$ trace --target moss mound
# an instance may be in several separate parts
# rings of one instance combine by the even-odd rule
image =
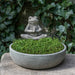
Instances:
[[[12,48],[17,51],[20,52],[30,54],[48,54],[55,53],[62,50],[64,47],[61,43],[57,38],[53,38],[53,39],[49,37],[45,38],[43,38],[38,40],[26,39],[19,39],[14,41],[12,45]]]

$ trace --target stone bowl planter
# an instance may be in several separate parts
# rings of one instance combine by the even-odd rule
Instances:
[[[12,49],[11,47],[12,43],[9,47],[10,53],[10,55],[13,60],[16,64],[26,68],[35,69],[45,69],[53,67],[61,63],[65,57],[66,53],[66,47],[63,43],[64,49],[58,52],[50,54],[27,54],[18,52]]]

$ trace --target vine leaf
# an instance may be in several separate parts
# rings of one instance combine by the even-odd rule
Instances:
[[[41,4],[44,4],[45,2],[45,0],[39,0],[37,1]]]
[[[68,51],[69,53],[72,47],[73,43],[69,43],[68,46]]]
[[[61,25],[57,27],[59,28],[55,29],[61,33],[61,34],[66,30],[65,27],[66,26]]]
[[[73,16],[73,10],[69,10],[71,11],[66,12],[65,17],[65,19],[68,19],[72,14]]]

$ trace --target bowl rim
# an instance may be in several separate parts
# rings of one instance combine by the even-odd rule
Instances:
[[[62,44],[64,47],[64,49],[58,52],[49,54],[30,54],[19,52],[13,49],[11,48],[13,47],[11,47],[13,43],[12,42],[9,46],[9,52],[12,51],[19,54],[30,56],[42,56],[55,55],[61,53],[65,51],[66,51],[66,46],[63,42]]]

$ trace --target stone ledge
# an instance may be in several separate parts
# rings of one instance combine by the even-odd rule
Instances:
[[[61,64],[54,68],[43,70],[32,70],[21,67],[15,64],[12,60],[9,54],[10,53],[6,53],[2,56],[1,61],[0,69],[1,73],[0,75],[75,75],[75,55],[74,54],[70,54],[66,55],[66,58],[65,59]]]

